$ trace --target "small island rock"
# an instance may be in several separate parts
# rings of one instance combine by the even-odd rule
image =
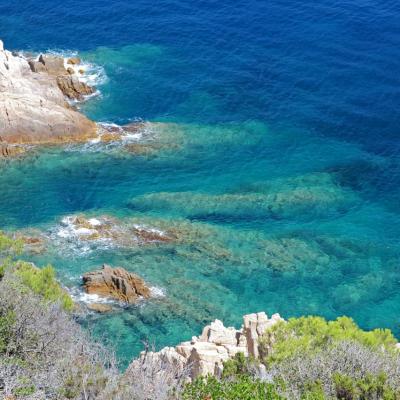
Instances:
[[[96,295],[107,297],[130,304],[134,303],[141,297],[146,298],[150,298],[150,289],[147,287],[142,279],[136,275],[127,271],[121,267],[113,268],[107,265],[103,265],[102,269],[90,272],[83,275],[83,283],[85,291],[89,294],[98,294]]]

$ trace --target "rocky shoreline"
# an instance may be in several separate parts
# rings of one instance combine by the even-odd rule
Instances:
[[[41,146],[58,146],[74,144],[123,143],[127,151],[133,153],[144,153],[151,152],[154,145],[150,144],[136,143],[141,140],[151,140],[153,135],[153,127],[159,125],[147,122],[135,122],[122,126],[112,124],[98,123],[89,119],[77,109],[76,104],[83,101],[97,93],[96,88],[89,85],[85,82],[85,69],[80,58],[76,57],[65,58],[54,54],[26,55],[9,51],[5,49],[0,39],[0,158],[9,158],[16,157],[28,152],[32,147]]]
[[[79,81],[77,76],[73,75],[64,68],[64,60],[60,57],[40,56],[37,61],[28,59],[4,49],[3,42],[0,41],[0,155],[7,157],[23,153],[25,145],[44,145],[77,142],[84,142],[97,136],[97,125],[72,107],[67,100],[70,96],[79,99],[86,94],[93,93],[93,89]]]
[[[127,373],[138,368],[151,364],[166,365],[182,373],[186,371],[189,379],[192,380],[199,376],[222,376],[223,364],[237,354],[242,352],[245,357],[250,357],[254,359],[259,359],[259,339],[265,332],[268,329],[279,322],[284,322],[284,319],[278,314],[273,314],[270,319],[265,312],[243,315],[243,324],[239,330],[232,327],[225,327],[221,321],[217,319],[209,325],[204,328],[201,335],[197,337],[195,336],[189,341],[183,342],[174,347],[166,347],[158,352],[142,352],[138,358],[134,360],[127,369]],[[259,368],[261,373],[266,368],[260,363]]]

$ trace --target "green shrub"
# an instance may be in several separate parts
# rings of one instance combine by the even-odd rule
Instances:
[[[316,382],[309,383],[305,386],[304,391],[301,396],[301,400],[325,400],[326,398],[323,388],[323,387],[320,381],[316,381]]]
[[[0,354],[4,352],[7,348],[7,346],[10,340],[13,324],[14,326],[15,320],[15,316],[14,312],[10,311],[0,310]]]
[[[7,268],[11,267],[14,260],[14,258],[22,252],[23,243],[21,241],[12,239],[0,231],[0,279],[2,279]]]
[[[400,400],[400,393],[396,391],[387,384],[387,379],[384,373],[374,376],[369,374],[360,379],[353,379],[348,376],[336,373],[333,377],[337,399],[342,400],[373,400],[377,399],[384,400]]]
[[[74,307],[74,303],[68,293],[60,286],[55,277],[55,271],[53,267],[49,265],[40,269],[29,263],[20,262],[15,271],[16,276],[18,276],[23,284],[37,294],[43,297],[45,301],[54,302],[60,302],[65,310],[72,311]]]
[[[202,399],[218,400],[284,400],[285,398],[279,395],[273,384],[251,379],[250,377],[243,375],[239,376],[234,380],[219,380],[215,377],[197,378],[194,382],[187,385],[185,387],[182,394],[182,399],[187,400],[204,400]]]
[[[289,319],[287,323],[282,322],[278,323],[265,332],[260,341],[260,352],[267,363],[279,362],[284,360],[301,354],[305,355],[315,353],[324,349],[333,344],[343,341],[356,341],[367,347],[376,349],[381,348],[390,349],[394,349],[394,344],[397,342],[390,330],[386,329],[376,329],[372,331],[364,331],[359,328],[351,318],[345,317],[340,317],[334,321],[326,321],[324,318],[311,316]]]
[[[19,385],[13,390],[13,394],[18,397],[20,396],[22,397],[29,396],[35,393],[36,389],[34,385],[32,383],[29,378],[25,377],[19,379]]]
[[[245,375],[250,376],[254,370],[259,364],[258,360],[249,357],[245,357],[245,355],[241,352],[236,354],[233,358],[227,361],[223,365],[223,378],[233,378],[238,376]]]

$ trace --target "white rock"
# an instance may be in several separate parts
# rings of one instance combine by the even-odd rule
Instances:
[[[233,327],[228,328],[224,327],[223,323],[219,320],[216,320],[210,324],[212,325],[205,327],[201,336],[200,335],[200,340],[205,341],[211,342],[220,345],[224,344],[237,345],[237,332]]]
[[[264,334],[265,330],[280,321],[283,321],[279,314],[275,314],[269,319],[264,312],[256,313],[243,316],[243,326],[239,331],[232,327],[226,328],[220,320],[216,320],[204,328],[200,337],[192,337],[191,341],[183,342],[174,348],[168,347],[163,349],[157,353],[150,353],[153,361],[155,356],[159,358],[160,362],[167,362],[172,363],[181,369],[189,368],[191,378],[209,374],[218,376],[221,375],[223,368],[223,363],[233,357],[238,353],[242,353],[246,356],[251,355],[257,358],[259,354],[258,349],[258,341],[260,336]],[[260,367],[260,374],[265,374],[265,368]]]

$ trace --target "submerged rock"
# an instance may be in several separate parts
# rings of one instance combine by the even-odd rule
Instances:
[[[128,153],[132,153],[142,155],[152,155],[158,152],[177,147],[172,143],[165,142],[165,127],[170,124],[155,122],[143,121],[139,121],[123,125],[118,125],[110,123],[98,123],[98,138],[91,143],[102,148],[109,148],[107,149],[117,148],[119,153],[123,150]]]
[[[59,227],[51,233],[50,239],[54,241],[60,246],[64,244],[71,247],[71,244],[77,247],[94,247],[103,248],[116,247],[127,248],[140,246],[155,243],[167,243],[176,240],[172,233],[161,230],[145,224],[140,224],[130,219],[120,219],[107,215],[94,218],[87,218],[81,215],[64,217]]]
[[[225,327],[221,321],[216,320],[204,328],[202,334],[198,337],[193,337],[191,341],[184,342],[175,347],[167,347],[158,352],[142,352],[139,358],[131,363],[127,370],[127,374],[131,373],[138,368],[146,366],[146,359],[150,362],[159,361],[160,364],[170,363],[178,371],[183,371],[189,369],[191,380],[199,376],[214,375],[218,376],[222,373],[223,367],[223,363],[233,357],[238,353],[242,353],[246,356],[250,356],[258,358],[258,341],[260,336],[270,327],[280,321],[283,321],[279,314],[275,314],[270,318],[263,312],[259,313],[246,315],[243,318],[244,323],[239,330],[232,327]]]
[[[339,213],[352,207],[357,199],[353,193],[337,184],[333,176],[325,173],[316,173],[293,178],[278,179],[259,183],[253,187],[247,187],[245,191],[241,190],[233,193],[212,194],[196,192],[162,192],[148,194],[136,197],[128,203],[129,208],[142,210],[151,209],[171,210],[182,216],[199,219],[220,218],[274,218],[289,218],[293,217],[306,218],[312,218],[316,215]]]
[[[149,289],[141,278],[134,274],[129,272],[124,269],[119,267],[113,268],[105,264],[102,269],[87,273],[83,275],[83,284],[85,291],[89,294],[95,294],[101,296],[107,297],[130,304],[135,303],[140,297],[149,298],[151,293]]]
[[[87,306],[89,310],[100,313],[106,313],[112,311],[112,307],[110,305],[101,303],[92,303]]]
[[[31,254],[39,254],[44,253],[47,249],[47,244],[46,237],[42,233],[42,232],[36,229],[32,228],[28,228],[20,230],[11,232],[6,232],[7,236],[16,241],[21,245],[21,250],[26,253]]]
[[[35,235],[31,235],[20,233],[22,234],[18,234],[14,235],[14,238],[22,242],[24,251],[33,254],[40,254],[46,251],[46,244],[43,238],[39,235],[33,236]]]

